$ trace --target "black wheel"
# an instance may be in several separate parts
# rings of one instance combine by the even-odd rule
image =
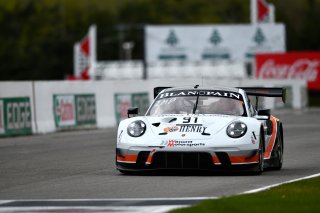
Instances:
[[[263,136],[264,138],[263,134],[260,134],[259,145],[258,153],[259,157],[259,161],[257,166],[256,166],[254,171],[252,172],[257,175],[263,174],[262,173],[264,169],[264,145]]]
[[[272,159],[270,161],[270,169],[276,170],[280,170],[282,169],[283,161],[283,141],[281,135],[278,135],[276,139],[276,144],[274,148],[274,150],[272,154]]]

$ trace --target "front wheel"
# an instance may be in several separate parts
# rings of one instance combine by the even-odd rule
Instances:
[[[258,153],[259,157],[259,161],[258,164],[253,172],[254,174],[258,175],[262,174],[262,173],[264,169],[264,148],[263,143],[264,145],[263,136],[264,135],[260,134],[259,145]]]
[[[270,169],[276,170],[280,170],[282,169],[283,161],[283,141],[281,136],[278,136],[276,139],[276,143],[272,158],[270,164]]]

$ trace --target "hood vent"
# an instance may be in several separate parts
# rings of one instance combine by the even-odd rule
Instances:
[[[156,122],[158,123],[152,123],[153,126],[158,127],[160,124],[160,122]]]

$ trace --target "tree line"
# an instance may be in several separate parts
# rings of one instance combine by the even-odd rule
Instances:
[[[121,45],[123,41],[133,41],[135,45],[132,54],[133,59],[143,59],[143,26],[147,24],[232,24],[250,23],[250,0],[111,0],[104,1],[96,0],[0,0],[0,80],[56,80],[63,79],[67,75],[73,73],[73,44],[83,38],[91,24],[95,23],[98,28],[98,44],[97,49],[98,60],[116,60],[123,59],[124,55]],[[287,50],[320,50],[320,28],[316,26],[320,20],[320,0],[267,0],[275,5],[276,11],[276,21],[286,24]]]

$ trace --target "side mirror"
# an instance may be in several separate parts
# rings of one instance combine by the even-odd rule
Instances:
[[[260,109],[262,110],[258,110],[258,115],[264,116],[268,116],[268,118],[271,114],[271,110],[269,109]]]
[[[128,107],[128,111],[127,115],[128,113],[128,118],[134,117],[138,115],[139,111],[139,108],[137,107],[130,107],[129,109]]]
[[[256,116],[254,117],[257,118],[259,120],[268,120],[270,119],[271,111],[270,109],[260,109],[262,110],[258,110],[258,112]]]

